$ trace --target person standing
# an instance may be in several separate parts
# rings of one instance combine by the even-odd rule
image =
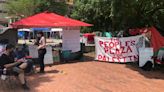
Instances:
[[[40,71],[37,73],[45,73],[44,68],[45,68],[44,61],[44,57],[46,53],[46,40],[44,36],[43,32],[39,32],[37,35],[40,39],[39,38],[39,43],[37,48],[38,50],[39,63],[40,67]]]

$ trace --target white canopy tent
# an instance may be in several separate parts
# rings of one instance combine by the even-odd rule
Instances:
[[[63,37],[62,36],[63,29],[61,28],[51,28],[50,33],[51,33],[51,37],[54,37],[54,35],[56,39],[56,37],[55,33],[57,33],[57,31],[60,37],[59,38]]]
[[[31,31],[33,30],[24,28],[22,29],[18,29],[19,32],[33,32]]]
[[[51,31],[52,32],[56,32],[63,31],[63,29],[61,28],[51,28],[50,32]]]
[[[33,36],[34,38],[34,33],[31,29],[25,28],[21,28],[23,29],[18,29],[18,32],[28,32],[29,37],[29,41],[31,41],[30,33],[33,32]],[[24,36],[23,40],[24,38],[24,43],[26,43],[25,38]]]

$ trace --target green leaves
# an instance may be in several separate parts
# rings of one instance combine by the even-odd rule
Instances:
[[[45,11],[54,12],[62,15],[66,15],[68,12],[68,5],[64,2],[55,2],[55,0],[40,0],[42,1],[38,7],[37,7],[35,11],[37,12],[41,12]]]
[[[164,15],[164,1],[162,0],[75,0],[75,3],[73,11],[71,16],[74,18],[79,19],[80,19],[83,21],[88,22],[95,25],[92,27],[92,31],[111,31],[128,30],[129,28],[133,28],[149,26],[157,26],[164,29],[164,25],[163,21]]]
[[[37,13],[45,11],[55,12],[59,14],[65,15],[67,13],[68,9],[68,5],[64,2],[55,2],[55,0],[9,0],[6,7],[7,7],[9,14],[9,15],[13,15],[19,17],[26,17],[34,14]]]
[[[95,26],[88,28],[84,28],[85,32],[100,31],[113,31],[128,30],[129,28],[133,28],[149,26],[155,26],[161,29],[164,29],[164,1],[162,0],[75,0],[74,2],[73,9],[71,15],[71,17],[93,24]],[[45,11],[55,12],[59,14],[64,15],[68,14],[68,5],[64,2],[55,2],[55,0],[8,0],[8,4],[7,7],[10,14],[11,15],[17,15],[15,16],[25,17],[37,13]]]
[[[39,3],[37,2],[35,1],[37,0],[10,0],[7,5],[7,8],[10,15],[14,15],[22,17],[30,16],[30,15],[34,14],[34,11],[36,7],[37,7]]]
[[[90,23],[94,25],[94,27],[88,29],[89,30],[92,32],[93,31],[103,31],[108,30],[112,27],[110,27],[111,22],[110,15],[110,0],[75,0],[75,3],[73,11],[71,15],[71,17],[82,20],[83,21]],[[87,28],[85,28],[86,29],[87,31]]]

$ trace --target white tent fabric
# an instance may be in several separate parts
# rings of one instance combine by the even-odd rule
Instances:
[[[27,29],[23,28],[24,29],[18,29],[18,31],[30,32],[32,32],[32,30],[31,29]]]
[[[62,31],[64,30],[61,28],[51,28],[51,32],[55,32]]]

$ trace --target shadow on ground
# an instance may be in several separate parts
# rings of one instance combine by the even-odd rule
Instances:
[[[82,62],[87,62],[94,61],[94,57],[95,53],[94,52],[90,52],[88,53],[84,53],[82,57],[78,59],[74,60],[69,60],[65,61],[61,60],[61,62],[57,64],[54,65],[67,64],[75,63]]]
[[[0,84],[1,82],[0,86],[1,84],[0,88],[0,92],[38,92],[37,88],[42,84],[52,82],[53,76],[48,76],[48,74],[56,74],[60,71],[56,70],[52,69],[53,70],[46,71],[46,73],[44,74],[40,74],[36,73],[29,76],[27,76],[27,84],[29,85],[30,89],[30,91],[24,91],[21,87],[21,85],[18,80],[19,79],[13,78],[12,81],[5,81],[5,82],[1,80],[0,81],[1,81]]]
[[[38,92],[37,90],[38,86],[39,88],[41,84],[48,83],[54,81],[51,79],[55,79],[53,78],[55,75],[53,74],[59,74],[58,73],[60,72],[58,70],[51,68],[53,69],[47,70],[45,74],[38,74],[38,73],[31,76],[30,77],[28,81],[29,84],[32,90],[29,92]],[[51,76],[48,74],[52,74],[54,75],[53,76],[51,75]]]
[[[164,79],[164,66],[160,66],[159,68],[159,66],[155,66],[155,68],[150,71],[145,71],[140,68],[139,68],[137,63],[128,63],[127,62],[126,67],[134,71],[136,71],[145,77],[151,79]]]

